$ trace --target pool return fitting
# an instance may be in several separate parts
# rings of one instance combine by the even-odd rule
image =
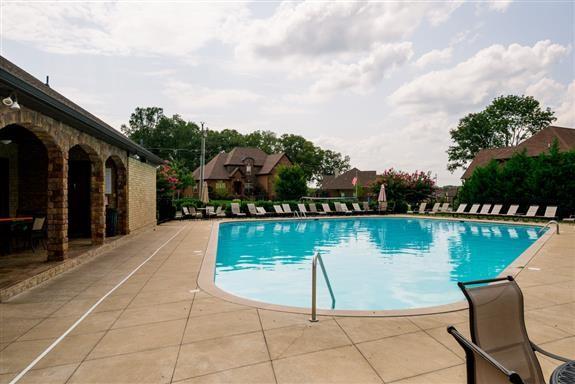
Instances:
[[[312,260],[312,296],[311,315],[310,322],[317,322],[317,271],[317,267],[318,263],[319,263],[331,297],[332,302],[331,309],[335,309],[335,298],[325,266],[322,259],[321,255],[318,251]]]

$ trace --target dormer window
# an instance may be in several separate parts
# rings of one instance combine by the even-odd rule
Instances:
[[[252,158],[245,158],[243,162],[244,162],[246,169],[245,167],[245,172],[246,176],[251,176],[252,172],[252,169],[254,161]]]
[[[246,175],[251,175],[252,168],[251,164],[248,163],[246,166]]]

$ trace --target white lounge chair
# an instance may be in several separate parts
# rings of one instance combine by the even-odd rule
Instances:
[[[535,217],[539,208],[539,206],[537,205],[531,205],[528,210],[525,214],[526,215],[521,215],[519,216],[530,217]]]
[[[366,212],[364,211],[360,208],[360,207],[358,203],[352,203],[353,211],[353,212],[363,214]]]
[[[467,206],[466,202],[461,204],[460,203],[457,209],[454,213],[457,214],[464,214]]]
[[[281,205],[283,210],[286,214],[293,214],[293,213],[289,204],[284,203],[284,204]]]
[[[490,210],[492,206],[492,204],[484,204],[481,209],[479,213],[481,215],[488,215]]]
[[[215,217],[216,215],[216,214],[215,210],[213,206],[206,206],[206,210],[205,213],[207,218]]]
[[[264,207],[259,206],[257,207],[256,208],[256,209],[259,215],[263,216],[267,216],[268,214],[268,213],[265,209]]]
[[[427,203],[420,203],[418,211],[414,211],[410,212],[407,213],[412,213],[423,214],[425,213],[425,209],[427,205]]]
[[[332,214],[334,213],[331,209],[328,203],[321,203],[323,211],[327,214]]]
[[[301,203],[298,203],[297,205],[299,213],[305,215],[309,214],[308,213],[307,208],[306,210],[305,204]]]
[[[315,203],[310,203],[308,204],[309,208],[309,211],[313,214],[325,215],[328,213],[324,211],[318,211]]]
[[[223,206],[218,206],[215,212],[217,218],[218,217],[226,217],[226,214],[223,208]]]
[[[430,211],[427,211],[427,213],[432,214],[436,214],[438,212],[441,205],[440,203],[435,203]]]
[[[507,216],[516,216],[518,211],[519,205],[510,205],[506,214],[504,215]]]
[[[279,205],[273,205],[274,210],[277,215],[280,216],[285,216],[287,213],[283,211],[282,207]]]
[[[540,217],[543,217],[541,218],[553,219],[557,218],[556,211],[557,213],[557,206],[548,206],[545,211],[544,215]]]
[[[231,208],[232,214],[233,216],[242,217],[246,216],[246,214],[242,212],[241,211],[239,203],[231,203]]]
[[[348,209],[348,207],[346,203],[340,203],[340,207],[342,211],[346,214],[350,214],[354,213],[352,211]]]
[[[480,206],[480,204],[473,204],[469,211],[469,212],[466,213],[470,214],[477,214],[479,210]]]
[[[495,215],[499,215],[502,208],[502,204],[495,204],[493,207],[493,208],[489,214],[495,216]]]

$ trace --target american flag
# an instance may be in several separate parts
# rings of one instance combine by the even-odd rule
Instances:
[[[353,178],[352,180],[352,184],[354,187],[357,183],[357,180],[358,182],[357,176]]]

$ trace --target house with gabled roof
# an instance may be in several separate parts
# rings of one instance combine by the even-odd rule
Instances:
[[[486,166],[493,159],[501,163],[505,162],[515,154],[525,151],[527,156],[531,157],[535,157],[544,152],[548,151],[552,144],[557,140],[559,151],[564,151],[575,150],[575,129],[571,128],[552,126],[548,126],[535,134],[518,145],[513,147],[494,148],[484,149],[479,151],[462,176],[463,181],[470,178],[476,168]]]
[[[364,189],[368,189],[371,184],[376,181],[377,177],[376,171],[362,171],[356,168],[354,168],[338,175],[325,175],[323,176],[320,189],[329,197],[353,197],[356,193],[356,185],[361,187]],[[356,183],[353,182],[356,177]]]
[[[285,153],[268,154],[258,148],[252,147],[236,147],[228,152],[222,151],[213,158],[205,165],[204,177],[210,191],[210,196],[214,195],[236,197],[248,197],[257,195],[261,197],[271,199],[275,198],[275,181],[279,166],[291,166],[292,163]],[[192,173],[196,182],[200,182],[200,169],[199,167]]]

